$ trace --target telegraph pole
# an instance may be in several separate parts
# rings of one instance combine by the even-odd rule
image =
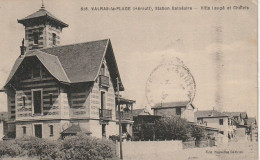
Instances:
[[[120,84],[118,77],[117,78],[117,97],[118,109],[118,113],[119,117],[118,115],[119,119],[119,133],[120,147],[120,159],[123,160],[122,144],[122,137],[121,122],[121,117],[120,108],[120,104],[119,89],[119,82]]]

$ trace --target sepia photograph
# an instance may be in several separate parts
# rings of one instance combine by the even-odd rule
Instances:
[[[0,54],[1,58],[0,69],[0,159],[7,160],[53,160],[174,160],[258,160],[258,154],[258,10],[258,0],[250,0],[120,0],[0,0],[0,21],[1,25],[0,36],[1,41]]]

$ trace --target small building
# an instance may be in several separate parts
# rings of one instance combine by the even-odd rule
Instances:
[[[174,102],[164,103],[159,103],[152,107],[154,114],[154,115],[159,116],[175,116],[183,118],[190,122],[194,122],[194,106],[188,101],[182,101],[178,102]]]
[[[225,135],[225,137],[231,139],[233,136],[234,138],[234,130],[231,126],[233,125],[230,123],[230,119],[229,116],[223,113],[219,112],[215,110],[203,110],[201,111],[196,111],[194,117],[195,115],[195,119],[197,123],[198,124],[203,125],[214,128],[218,129],[221,134]]]
[[[42,6],[37,12],[17,21],[24,26],[25,32],[25,37],[20,48],[21,52],[14,64],[3,90],[7,93],[8,101],[8,133],[6,138],[21,137],[26,135],[55,140],[61,137],[61,134],[75,134],[77,130],[87,134],[100,138],[118,134],[118,120],[116,117],[118,108],[117,105],[126,104],[128,106],[134,102],[125,99],[121,97],[119,102],[116,101],[116,91],[124,91],[124,87],[121,80],[112,45],[110,39],[106,39],[68,45],[61,45],[62,30],[69,26],[53,15]],[[71,133],[70,133],[72,124],[78,124],[78,129]],[[124,125],[133,123],[132,118],[123,120]]]
[[[246,119],[245,124],[247,127],[248,125],[249,134],[250,138],[250,142],[251,141],[257,142],[258,140],[258,125],[256,119],[257,118],[252,117],[248,117],[248,119]]]
[[[145,108],[141,109],[137,109],[133,110],[133,121],[134,119],[133,128],[133,140],[137,141],[140,140],[155,140],[154,126],[156,122],[157,119],[158,121],[161,117],[162,116],[151,115],[147,109]]]

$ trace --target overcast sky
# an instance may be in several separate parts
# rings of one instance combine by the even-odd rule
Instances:
[[[139,0],[129,2],[125,0],[115,0],[111,1],[103,0],[96,1],[82,0],[74,1],[52,0],[44,0],[45,6],[47,10],[60,19],[69,24],[69,27],[64,29],[62,35],[62,44],[68,44],[110,38],[112,43],[122,80],[125,87],[125,93],[122,93],[125,97],[136,100],[135,108],[150,107],[145,95],[145,86],[150,74],[156,67],[169,61],[174,61],[175,57],[180,58],[189,69],[196,82],[196,94],[193,103],[200,110],[209,109],[213,108],[224,111],[247,111],[250,116],[256,116],[257,112],[257,8],[256,3],[243,0],[228,1],[224,0],[209,1],[201,0],[192,1],[188,0],[179,1]],[[21,19],[41,8],[41,1],[29,0],[0,0],[0,22],[1,26],[0,35],[1,39],[0,48],[1,59],[0,68],[0,86],[4,85],[15,59],[19,56],[21,42],[24,37],[24,27],[17,23],[17,19]],[[122,7],[127,6],[131,7],[146,6],[189,6],[199,9],[190,11],[112,11],[81,11],[80,7],[91,7],[94,6],[109,6]],[[249,7],[249,10],[215,11],[201,11],[200,7],[205,5],[212,6],[232,6],[236,4]],[[5,94],[1,93],[0,102],[2,110],[6,110],[6,98]],[[175,95],[177,91],[172,90]]]

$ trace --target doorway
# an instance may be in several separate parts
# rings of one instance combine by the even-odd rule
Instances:
[[[36,124],[35,123],[34,128],[35,137],[42,138],[42,125],[40,124]]]

